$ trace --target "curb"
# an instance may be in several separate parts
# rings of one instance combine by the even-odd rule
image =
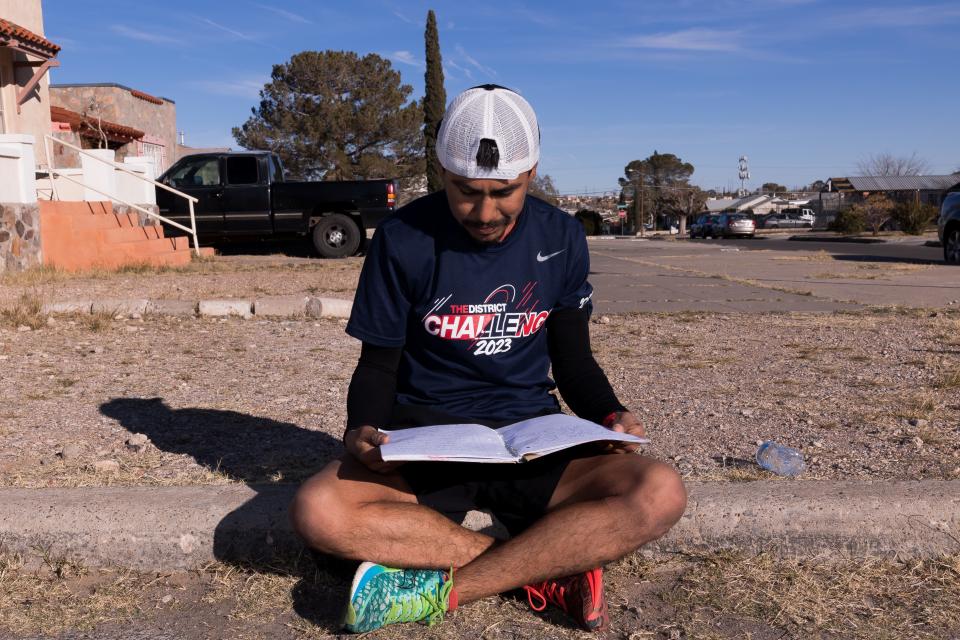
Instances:
[[[213,561],[263,560],[301,547],[287,520],[287,507],[297,487],[293,485],[229,485],[217,486],[54,489],[0,489],[0,541],[5,551],[31,556],[40,548],[47,554],[72,557],[89,566],[118,566],[147,570],[186,570],[199,568]],[[873,556],[932,557],[960,551],[960,481],[912,481],[878,482],[773,480],[748,483],[689,483],[688,511],[666,537],[644,548],[642,554],[653,557],[681,552],[727,549],[753,553],[766,552],[781,556],[854,557]],[[498,527],[485,512],[470,512],[465,526],[497,535]]]
[[[42,313],[51,315],[105,313],[128,315],[154,314],[172,316],[219,317],[239,317],[246,319],[257,317],[350,318],[352,300],[306,296],[276,296],[251,300],[237,299],[213,299],[196,301],[161,299],[152,300],[142,299],[108,299],[93,301],[63,301],[43,304]]]

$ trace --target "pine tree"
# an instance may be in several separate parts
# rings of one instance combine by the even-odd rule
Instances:
[[[360,56],[354,52],[336,51],[303,51],[292,56],[288,62],[274,66],[270,80],[260,92],[260,104],[244,124],[232,130],[238,145],[248,149],[269,149],[279,154],[290,176],[296,179],[321,180],[348,180],[398,177],[403,182],[416,180],[424,173],[421,102],[409,99],[414,88],[402,83],[400,74],[389,61],[375,54]]]
[[[425,84],[425,96],[423,101],[427,186],[429,193],[443,189],[442,170],[436,154],[436,143],[439,126],[445,111],[446,96],[435,13],[432,9],[428,11],[425,33],[426,59]]]

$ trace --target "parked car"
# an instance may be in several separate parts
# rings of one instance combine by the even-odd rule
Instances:
[[[690,238],[702,237],[703,238],[714,236],[713,227],[717,220],[721,216],[714,214],[703,214],[696,219],[690,228],[689,235]]]
[[[755,223],[753,219],[744,214],[733,213],[735,214],[721,214],[713,227],[713,235],[724,238],[733,237],[754,237],[755,233]]]
[[[942,204],[940,214],[938,218],[938,235],[944,250],[944,260],[947,264],[960,265],[960,192],[948,194]]]
[[[396,185],[393,180],[300,182],[287,181],[279,157],[274,153],[263,151],[194,154],[183,157],[158,178],[160,182],[200,200],[194,205],[198,236],[204,242],[241,238],[252,239],[286,236],[310,236],[315,250],[323,258],[337,258],[353,255],[360,250],[366,237],[365,230],[373,228],[395,209]],[[189,210],[184,199],[158,187],[157,202],[160,214],[185,226],[190,226]]]
[[[815,217],[809,210],[803,210],[806,212],[792,211],[785,211],[767,216],[763,220],[762,228],[772,229],[781,228],[812,228],[814,223]]]

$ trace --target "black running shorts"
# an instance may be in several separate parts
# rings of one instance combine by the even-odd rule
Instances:
[[[488,510],[515,536],[544,515],[557,484],[570,461],[591,453],[570,449],[518,464],[505,464],[434,462],[415,462],[402,464],[397,470],[414,492],[420,504],[430,507],[459,524],[470,510]],[[480,423],[496,428],[509,423],[457,418],[421,407],[399,406],[395,408],[390,428],[404,428],[435,424]]]

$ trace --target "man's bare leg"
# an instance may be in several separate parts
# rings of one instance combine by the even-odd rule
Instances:
[[[297,494],[291,506],[291,519],[295,529],[311,548],[346,559],[369,561],[393,567],[414,568],[456,568],[466,565],[492,546],[495,540],[489,536],[461,527],[431,508],[418,504],[415,496],[399,474],[381,474],[370,470],[348,455],[330,463],[316,475],[306,481]]]
[[[550,578],[578,573],[619,558],[666,533],[681,516],[686,506],[686,494],[679,476],[672,467],[652,459],[631,454],[619,454],[575,460],[569,464],[555,490],[546,515],[518,536],[483,553],[456,573],[455,581],[460,604]]]
[[[406,568],[459,568],[455,578],[459,601],[463,603],[554,577],[577,573],[612,561],[663,535],[682,516],[687,497],[678,474],[669,465],[641,456],[620,453],[570,461],[548,505],[549,513],[518,536],[495,548],[491,537],[461,527],[430,508],[420,505],[399,474],[377,474],[348,457],[330,464],[303,485],[292,505],[291,516],[296,530],[314,549],[341,557]]]

